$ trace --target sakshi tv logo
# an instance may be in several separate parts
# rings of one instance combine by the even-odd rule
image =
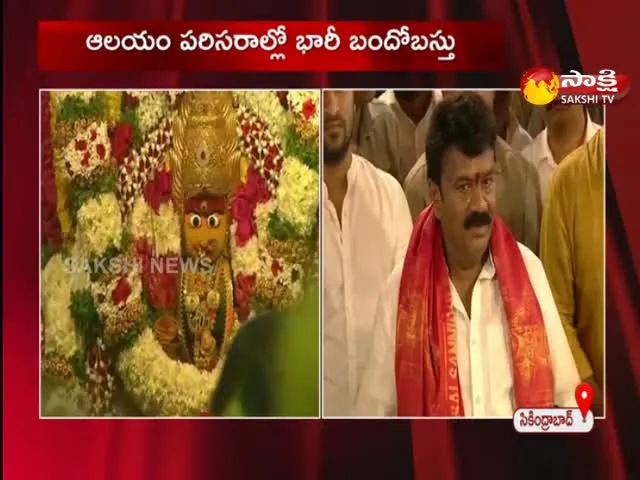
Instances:
[[[531,104],[538,106],[544,106],[556,104],[597,104],[608,105],[619,101],[628,93],[630,86],[630,76],[619,74],[610,69],[601,69],[597,75],[585,75],[575,70],[571,70],[568,74],[558,75],[551,69],[540,65],[527,70],[521,77],[520,89],[525,100]]]

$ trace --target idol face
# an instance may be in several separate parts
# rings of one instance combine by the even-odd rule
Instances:
[[[196,258],[204,257],[215,260],[224,252],[230,223],[230,217],[226,207],[226,198],[202,195],[188,200],[186,206],[183,221],[183,229],[185,240],[185,249],[187,256]]]
[[[334,165],[338,164],[346,157],[351,141],[353,127],[355,106],[354,101],[354,91],[325,91],[323,95],[324,101],[323,123],[324,131],[323,145],[324,163],[328,165]]]

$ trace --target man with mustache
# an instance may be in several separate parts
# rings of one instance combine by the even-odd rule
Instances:
[[[354,117],[354,96],[352,91],[324,91],[324,137],[323,141],[324,173],[323,196],[324,282],[323,336],[324,356],[324,416],[347,416],[351,414],[357,386],[368,355],[378,294],[393,269],[404,257],[411,230],[410,214],[401,186],[390,175],[376,168],[364,158],[352,152],[351,145]]]
[[[496,212],[496,123],[490,107],[477,94],[461,94],[445,98],[435,109],[426,143],[429,160],[427,174],[432,204],[420,214],[415,224],[404,262],[396,267],[380,297],[370,358],[358,394],[356,414],[364,416],[510,417],[518,408],[575,406],[574,391],[580,380],[541,262],[528,248],[518,243]]]
[[[596,415],[603,414],[603,397],[604,363],[603,358],[604,336],[604,178],[604,140],[601,128],[589,142],[576,150],[566,158],[558,168],[550,184],[541,229],[541,258],[582,379],[592,385],[594,391],[593,410]]]
[[[433,108],[441,96],[441,91],[415,90],[388,90],[371,102],[372,106],[383,105],[389,108],[387,112],[379,114],[373,123],[369,135],[360,143],[358,152],[379,168],[389,173],[402,183],[418,158],[424,153],[424,142]]]
[[[519,243],[522,243],[537,254],[540,221],[542,212],[540,194],[539,178],[536,169],[510,148],[506,141],[498,136],[494,146],[497,167],[501,173],[496,190],[496,205],[497,211]],[[428,155],[424,154],[419,158],[404,182],[405,193],[411,210],[412,216],[415,220],[423,209],[431,202],[430,191],[427,184]],[[495,96],[495,91],[478,91],[477,94],[482,97],[488,106],[493,109]],[[459,95],[464,92],[458,91],[443,92],[444,97]]]
[[[534,166],[539,173],[542,202],[544,206],[548,186],[552,176],[558,166],[566,156],[591,139],[601,127],[592,121],[585,106],[581,105],[563,105],[556,101],[548,105],[540,108],[544,109],[544,120],[547,127],[536,136],[533,142],[522,151],[522,155]]]

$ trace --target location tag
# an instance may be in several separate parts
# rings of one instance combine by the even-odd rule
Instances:
[[[575,394],[575,398],[580,411],[585,421],[588,413],[592,404],[593,398],[593,390],[591,386],[587,383],[583,382],[576,387]]]

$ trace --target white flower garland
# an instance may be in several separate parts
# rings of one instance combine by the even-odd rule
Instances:
[[[235,93],[239,105],[251,111],[268,124],[271,131],[278,142],[285,134],[290,121],[288,113],[283,107],[275,91],[240,91]],[[243,133],[239,131],[240,136]]]
[[[307,120],[313,127],[315,131],[319,131],[320,117],[320,92],[316,90],[303,91],[295,90],[288,91],[288,101],[293,113],[302,117],[305,118],[303,114],[304,110],[304,106],[310,99],[315,107],[315,113]]]
[[[142,134],[147,133],[157,127],[160,122],[166,115],[169,109],[169,98],[165,92],[145,91],[127,91],[128,94],[138,100],[137,113],[138,124]]]
[[[256,115],[253,111],[241,106],[238,113],[239,125],[239,129],[241,133],[240,142],[240,148],[244,155],[252,161],[253,166],[266,182],[269,191],[273,196],[276,192],[279,174],[277,173],[284,160],[281,147],[268,125],[265,121]]]
[[[134,239],[146,239],[152,242],[153,238],[153,218],[155,214],[142,195],[136,197],[127,223],[129,231]]]
[[[157,215],[143,197],[139,195],[134,204],[128,222],[128,228],[134,239],[146,239],[152,244],[154,252],[158,255],[178,255],[181,251],[181,226],[179,217],[170,201],[161,205]]]
[[[315,223],[316,210],[319,202],[319,175],[295,157],[285,159],[280,173],[277,200],[277,209],[280,216],[296,227],[300,234],[306,236],[311,234]]]
[[[181,229],[180,220],[171,202],[168,202],[161,205],[159,210],[159,214],[154,216],[154,237],[153,242],[155,248],[155,252],[159,255],[173,255],[181,253]]]
[[[117,187],[123,214],[128,214],[131,210],[136,198],[141,195],[147,182],[151,180],[163,162],[162,156],[171,145],[173,134],[171,119],[165,118],[160,123],[158,128],[144,135],[145,142],[139,150],[130,152],[120,166]]]
[[[93,122],[92,124],[78,133],[75,138],[71,140],[65,148],[63,153],[65,164],[65,172],[68,178],[73,179],[77,177],[89,178],[96,168],[108,165],[111,159],[111,146],[108,131],[107,124],[103,122]]]
[[[82,346],[81,339],[76,330],[70,309],[72,292],[88,285],[88,274],[84,272],[72,273],[69,263],[64,260],[61,254],[57,254],[50,258],[42,274],[41,295],[44,337],[44,353],[70,359]]]
[[[104,193],[85,202],[78,211],[77,216],[77,240],[81,245],[83,251],[90,255],[102,256],[110,246],[120,248],[123,229],[121,214],[119,205],[115,194],[111,193]]]
[[[118,371],[127,390],[136,401],[138,406],[145,414],[167,416],[196,416],[207,409],[221,369],[220,363],[213,372],[199,371],[194,365],[175,361],[168,357],[156,339],[151,329],[147,327],[132,347],[121,354],[117,366]]]
[[[256,273],[260,267],[261,260],[260,257],[260,251],[258,237],[256,236],[251,237],[245,245],[241,247],[237,244],[235,233],[236,233],[237,226],[235,223],[230,226],[231,251],[232,253],[231,257],[232,269],[235,275],[241,274],[248,275]]]

